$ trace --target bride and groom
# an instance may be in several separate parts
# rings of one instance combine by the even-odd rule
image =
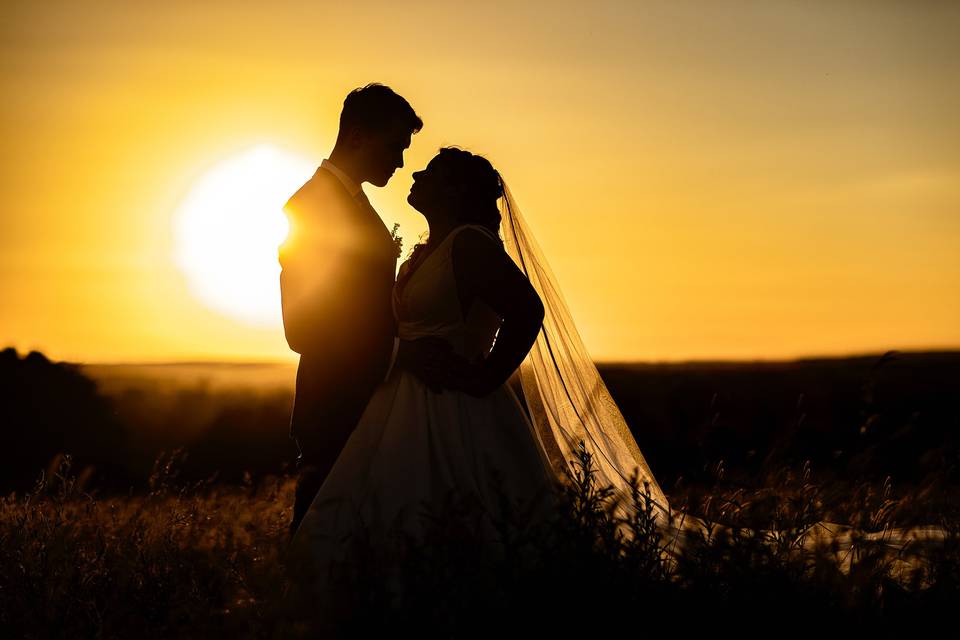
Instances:
[[[659,530],[672,542],[666,550],[675,557],[706,527],[703,520],[671,508],[583,344],[552,273],[503,178],[485,158],[456,148],[442,148],[423,170],[417,171],[407,201],[428,221],[429,239],[416,247],[397,272],[398,244],[364,195],[362,182],[383,186],[403,163],[403,154],[423,123],[406,100],[384,85],[374,84],[352,91],[344,102],[336,144],[330,156],[284,206],[291,230],[279,250],[283,321],[288,346],[300,355],[290,433],[298,448],[298,477],[290,531],[292,551],[302,551],[322,582],[353,532],[399,528],[414,535],[424,532],[423,507],[437,505],[452,495],[468,496],[494,519],[505,509],[521,509],[534,520],[550,511],[560,481],[572,474],[581,448],[592,456],[596,486],[613,488],[616,515],[630,517],[635,486],[649,498]],[[826,538],[847,549],[853,543],[850,527],[818,521],[802,544],[809,548]],[[875,534],[895,548],[904,546],[912,534],[898,530]],[[506,382],[517,371],[524,404]],[[484,536],[496,537],[489,518],[478,524]],[[504,493],[513,505],[498,501]]]
[[[594,455],[598,481],[628,491],[629,473],[646,482],[661,513],[668,504],[578,336],[557,285],[499,172],[485,158],[457,148],[443,148],[414,178],[407,202],[429,222],[429,240],[416,246],[397,273],[398,244],[364,195],[362,182],[384,186],[403,163],[403,154],[423,123],[408,102],[385,85],[373,84],[352,91],[344,101],[337,140],[329,157],[284,206],[291,230],[279,249],[282,316],[289,348],[300,354],[290,432],[299,450],[298,475],[290,534],[293,545],[304,547],[320,566],[332,561],[344,539],[360,524],[400,525],[415,533],[421,524],[419,509],[454,494],[471,496],[490,514],[500,514],[495,486],[529,514],[546,514],[565,465],[572,463],[579,441]],[[507,381],[519,369],[525,403],[521,403]]]

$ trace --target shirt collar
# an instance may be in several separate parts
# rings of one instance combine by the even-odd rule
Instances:
[[[362,190],[361,186],[348,176],[328,159],[324,159],[321,164],[320,167],[328,170],[339,179],[352,197],[356,197]]]

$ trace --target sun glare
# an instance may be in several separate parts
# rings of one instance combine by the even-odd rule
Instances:
[[[261,145],[236,155],[214,167],[197,182],[179,207],[175,219],[176,248],[175,261],[187,277],[191,292],[207,306],[232,318],[251,325],[265,327],[281,327],[278,250],[287,233],[287,223],[282,208],[288,198],[312,175],[315,167],[310,161],[268,145]]]

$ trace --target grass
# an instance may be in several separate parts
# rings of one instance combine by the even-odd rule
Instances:
[[[406,632],[431,637],[478,637],[492,634],[663,634],[686,636],[698,631],[728,631],[745,635],[792,635],[806,631],[818,632],[915,630],[948,619],[960,596],[960,503],[953,488],[935,483],[899,492],[888,482],[840,488],[819,483],[810,467],[773,469],[750,485],[726,477],[722,464],[715,466],[711,485],[685,488],[681,481],[669,494],[671,505],[721,526],[693,539],[677,558],[665,551],[670,541],[658,532],[646,494],[634,484],[632,518],[618,518],[610,488],[596,485],[590,454],[581,449],[549,520],[527,520],[515,509],[494,522],[500,543],[483,542],[476,505],[460,495],[424,513],[431,524],[421,540],[398,534],[387,547],[358,534],[349,548],[350,570],[338,570],[336,598],[319,602],[303,580],[303,566],[287,555],[287,527],[293,502],[294,478],[275,475],[237,485],[179,481],[182,450],[157,459],[147,493],[102,497],[72,473],[70,456],[60,456],[29,493],[6,496],[0,505],[0,624],[10,638],[165,638],[169,637],[300,638],[324,631],[343,638]],[[803,551],[795,543],[809,524],[821,520],[850,523],[864,529],[937,523],[949,533],[941,545],[912,549],[902,558],[869,540],[857,540],[845,571],[836,550],[827,546]],[[741,532],[759,528],[783,534],[774,540]]]

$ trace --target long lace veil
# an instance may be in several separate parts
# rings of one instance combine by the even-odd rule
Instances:
[[[535,343],[519,369],[520,380],[542,455],[558,475],[576,460],[580,440],[591,457],[597,486],[613,485],[620,514],[626,513],[631,501],[630,473],[636,474],[637,485],[642,493],[646,484],[659,523],[664,522],[669,509],[667,498],[656,481],[630,430],[582,342],[554,275],[521,214],[516,202],[506,184],[502,182],[504,194],[500,200],[501,226],[506,251],[526,276],[542,300],[545,310],[543,325]]]

